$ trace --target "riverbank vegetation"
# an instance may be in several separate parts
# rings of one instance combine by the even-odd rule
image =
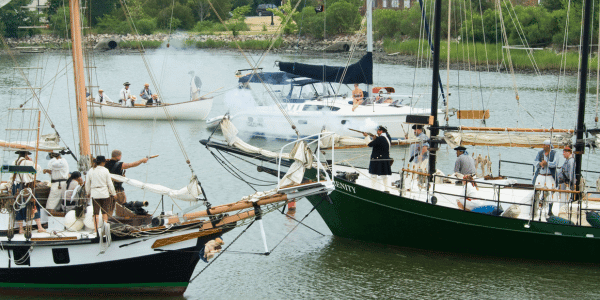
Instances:
[[[234,42],[219,40],[209,39],[205,41],[189,41],[185,44],[196,46],[198,48],[226,48],[237,49],[239,44],[239,48],[246,50],[268,50],[272,42],[273,41],[267,40],[250,40]],[[284,41],[280,38],[273,43],[272,49],[278,49],[284,46]]]

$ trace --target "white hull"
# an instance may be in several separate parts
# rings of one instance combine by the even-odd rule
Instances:
[[[331,110],[323,101],[308,101],[296,104],[284,104],[287,114],[297,128],[301,136],[307,136],[321,132],[324,128],[343,136],[364,137],[359,133],[347,129],[354,129],[374,133],[377,126],[381,125],[386,126],[392,138],[403,138],[414,135],[410,124],[405,124],[407,115],[430,115],[430,109],[412,108],[408,106],[395,107],[388,104],[374,104],[358,107],[352,112],[352,107],[345,99],[333,105],[336,110]],[[296,134],[279,109],[273,106],[263,106],[233,114],[229,117],[240,132],[254,136],[260,136],[290,139],[296,138]],[[217,126],[222,117],[220,116],[207,120],[208,128]],[[313,106],[317,110],[312,110]]]
[[[107,105],[96,103],[89,104],[90,110],[89,117],[109,119],[122,119],[145,120],[150,120],[154,119],[161,120],[167,120],[168,118],[164,108],[167,108],[169,115],[176,120],[205,120],[212,107],[213,98],[209,99],[170,104],[163,106],[147,106],[125,107],[117,105]]]

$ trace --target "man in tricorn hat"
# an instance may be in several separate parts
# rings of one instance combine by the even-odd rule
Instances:
[[[411,145],[409,151],[410,159],[409,157],[409,162],[413,162],[419,165],[422,165],[424,161],[428,161],[428,152],[429,142],[428,144],[429,139],[424,131],[423,125],[416,124],[411,127],[414,131],[414,136],[420,140],[418,142]]]
[[[133,107],[135,104],[135,96],[132,96],[129,89],[130,83],[128,82],[123,83],[124,87],[120,92],[120,98],[119,103],[123,104],[122,105],[122,106]]]
[[[47,156],[51,159],[50,160],[46,169],[42,170],[44,174],[50,174],[51,180],[51,188],[46,205],[46,209],[52,210],[56,210],[59,208],[60,200],[62,199],[63,195],[67,188],[66,182],[68,178],[69,174],[69,168],[68,163],[66,159],[62,158],[60,153],[51,153]]]
[[[466,175],[475,175],[476,171],[474,159],[468,154],[464,146],[459,146],[453,149],[456,150],[457,159],[455,165],[454,172],[456,173],[457,177],[462,179]]]
[[[384,191],[389,193],[388,188],[388,176],[392,175],[391,168],[392,160],[390,157],[389,151],[391,146],[391,138],[387,132],[387,128],[380,126],[377,129],[377,136],[371,141],[369,140],[368,146],[373,148],[369,168],[369,172],[371,175],[371,182],[372,188],[377,189],[378,185],[377,176],[382,176]],[[369,135],[366,133],[362,134],[368,139]]]
[[[12,194],[15,196],[19,195],[20,191],[26,188],[30,188],[36,177],[32,174],[26,173],[16,173],[11,176],[10,180],[12,183]],[[20,156],[10,165],[19,166],[31,166],[35,168],[38,173],[42,171],[42,168],[34,163],[30,157],[29,157],[32,153],[26,150],[19,150],[14,153]],[[15,218],[18,224],[20,234],[24,233],[23,227],[23,223],[27,218],[27,206],[17,207],[18,210]],[[35,202],[35,210],[33,218],[37,224],[38,232],[45,232],[45,231],[41,224],[40,214],[41,208],[38,202],[34,200],[29,200]]]

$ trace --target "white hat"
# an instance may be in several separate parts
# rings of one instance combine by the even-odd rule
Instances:
[[[551,145],[551,141],[548,139],[544,141],[543,144],[546,145]]]

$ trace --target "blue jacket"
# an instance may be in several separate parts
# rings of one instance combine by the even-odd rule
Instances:
[[[549,159],[548,164],[547,166],[553,178],[556,180],[556,170],[558,163],[558,158],[556,155],[556,151],[554,150],[550,150],[549,155]],[[534,162],[534,164],[536,168],[532,183],[534,185],[535,185],[536,179],[540,171],[540,167],[539,163],[544,159],[544,150],[540,150],[542,151],[539,151]]]

